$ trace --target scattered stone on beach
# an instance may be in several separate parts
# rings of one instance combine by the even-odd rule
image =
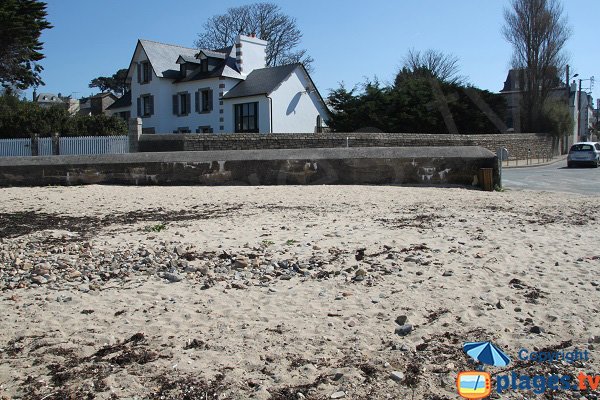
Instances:
[[[233,268],[239,270],[248,268],[250,261],[248,258],[244,257],[240,258],[237,258],[234,263],[233,266]]]
[[[404,379],[404,373],[399,371],[394,371],[390,373],[390,379],[391,379],[396,382],[402,382]]]
[[[347,394],[343,391],[338,391],[331,394],[330,398],[333,399],[340,399],[345,397],[346,395]]]
[[[183,280],[183,277],[180,275],[176,273],[169,272],[165,272],[163,276],[166,279],[170,282],[173,283],[179,282]]]
[[[413,330],[413,326],[410,324],[404,324],[404,325],[396,327],[395,332],[397,334],[401,336],[406,336],[410,334]]]
[[[405,315],[401,315],[397,317],[395,321],[398,325],[402,326],[405,325],[408,319],[409,318]]]
[[[451,270],[445,270],[442,275],[442,276],[447,277],[449,277],[453,275],[453,271]]]
[[[544,329],[539,326],[535,325],[530,328],[529,332],[535,334],[540,334],[544,332]]]

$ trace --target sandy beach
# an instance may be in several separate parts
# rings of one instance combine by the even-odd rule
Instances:
[[[160,187],[81,186],[83,187],[0,188],[0,399],[455,399],[457,373],[475,368],[461,347],[465,341],[491,341],[512,357],[509,367],[488,369],[492,372],[515,371],[524,374],[600,373],[600,255],[598,198],[570,194],[522,191],[484,192],[460,188],[427,188],[368,186]],[[589,361],[542,363],[518,361],[518,350],[588,350]],[[559,390],[545,395],[547,399],[597,398],[598,392],[576,394]],[[491,398],[534,398],[533,391],[513,390]]]

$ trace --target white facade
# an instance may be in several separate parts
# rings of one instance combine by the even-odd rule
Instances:
[[[215,134],[236,132],[236,104],[257,103],[256,130],[260,133],[312,133],[316,131],[318,118],[325,127],[328,116],[328,110],[306,71],[300,64],[296,66],[275,67],[281,77],[279,82],[265,82],[265,54],[266,42],[253,37],[240,36],[227,53],[220,54],[213,51],[205,51],[209,58],[213,55],[215,65],[220,62],[225,68],[211,70],[197,79],[195,73],[200,72],[201,60],[208,58],[203,54],[196,59],[197,50],[139,40],[130,65],[128,78],[131,82],[131,117],[141,116],[143,123],[144,133],[167,134],[177,132],[202,133],[208,128]],[[174,113],[174,95],[187,95],[190,103],[188,107],[189,112],[178,115]],[[246,80],[251,91],[246,90],[243,96],[234,98],[223,98],[235,87]],[[199,100],[206,89],[212,96],[212,110],[202,112]],[[140,82],[138,77],[143,75],[143,65],[146,61],[150,66],[150,80]],[[152,102],[151,115],[145,115],[149,108],[144,107],[145,102]],[[194,68],[180,74],[178,69]],[[251,74],[256,70],[264,73]],[[178,51],[182,57],[177,56]]]
[[[317,117],[320,116],[322,121],[326,119],[328,111],[325,106],[320,100],[320,96],[313,88],[308,76],[304,73],[302,68],[298,67],[271,95],[273,111],[273,122],[272,131],[278,133],[295,133],[314,132],[317,125]]]

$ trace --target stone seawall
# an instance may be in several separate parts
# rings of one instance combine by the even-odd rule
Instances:
[[[341,148],[190,152],[185,151],[87,156],[65,156],[13,157],[0,160],[0,186],[30,186],[98,184],[155,185],[232,185],[321,184],[415,184],[438,185],[452,184],[469,185],[475,184],[482,168],[493,169],[494,182],[499,181],[496,157],[493,153],[480,147],[451,147],[373,148]]]

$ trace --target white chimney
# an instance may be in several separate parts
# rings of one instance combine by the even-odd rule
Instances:
[[[250,36],[239,35],[236,40],[235,47],[236,63],[239,70],[243,76],[246,76],[256,69],[266,68],[266,47],[268,42],[257,38],[254,33]]]

